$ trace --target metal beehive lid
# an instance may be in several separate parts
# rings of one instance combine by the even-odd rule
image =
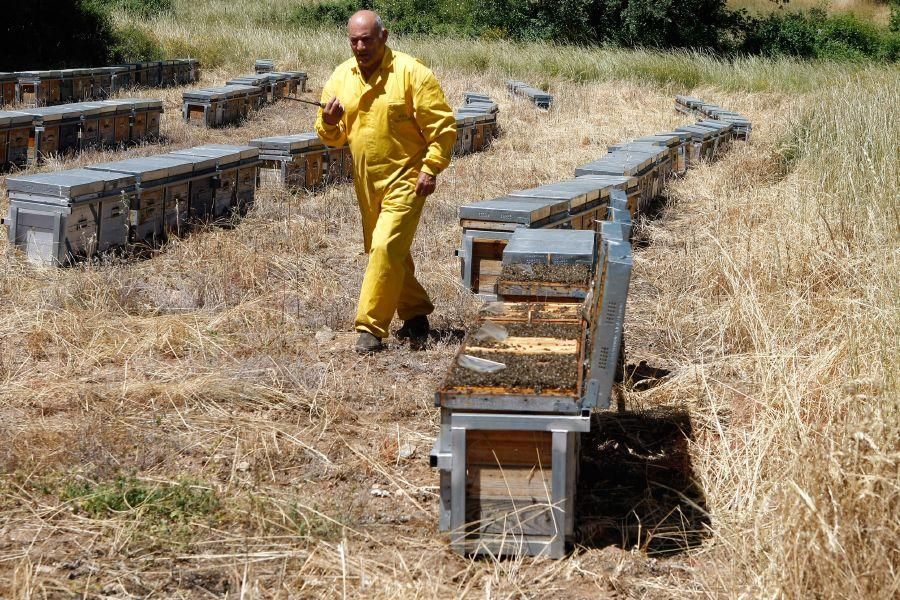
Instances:
[[[69,105],[71,108],[79,110],[83,117],[92,116],[96,116],[104,112],[109,112],[109,107],[104,106],[94,103],[85,102],[83,103],[77,103]]]
[[[270,80],[265,74],[253,74],[249,75],[243,75],[227,80],[225,85],[250,85],[259,87],[268,84]]]
[[[25,71],[18,73],[19,79],[51,79],[60,77],[60,71]]]
[[[244,96],[250,93],[257,93],[261,91],[259,87],[255,86],[238,84],[236,85],[228,85],[224,86],[223,91],[227,97],[231,98],[240,96]]]
[[[113,111],[117,113],[131,113],[133,109],[133,105],[131,102],[122,100],[105,100],[99,101],[93,103],[96,104],[112,107]]]
[[[666,158],[669,154],[667,147],[645,142],[625,142],[625,143],[609,146],[608,150],[610,154],[626,153],[630,155],[646,155],[650,157],[652,162],[657,162]]]
[[[297,79],[307,79],[308,77],[306,72],[300,71],[277,71],[276,73],[285,75],[290,78]]]
[[[176,151],[158,156],[161,158],[175,159],[192,165],[192,171],[198,173],[215,169],[218,161],[215,157],[193,154],[189,154],[183,151]]]
[[[656,134],[644,136],[632,140],[637,143],[646,143],[660,146],[671,147],[680,144],[682,139],[681,136],[674,134],[667,133],[663,134]]]
[[[577,180],[585,179],[594,181],[598,184],[603,185],[605,189],[611,188],[628,189],[634,188],[638,185],[638,181],[635,177],[615,175],[595,174],[584,174],[576,177]]]
[[[691,134],[692,139],[706,140],[711,138],[715,135],[715,131],[713,129],[705,127],[692,125],[687,125],[676,128],[676,131],[683,131]]]
[[[602,187],[593,182],[586,182],[573,179],[568,181],[556,182],[536,187],[531,189],[514,191],[509,196],[522,197],[549,198],[569,200],[573,207],[578,206],[599,198]]]
[[[86,115],[114,113],[116,109],[115,105],[103,103],[104,102],[91,102],[87,103],[81,103]]]
[[[162,109],[163,105],[162,100],[150,98],[128,98],[123,100],[132,104],[133,108],[139,110],[145,110]]]
[[[467,91],[463,93],[464,103],[477,102],[492,102],[492,100],[488,94],[477,92]]]
[[[530,224],[545,220],[556,214],[566,213],[569,205],[568,201],[538,198],[527,198],[507,196],[479,202],[459,207],[459,219],[466,219],[513,223]]]
[[[632,175],[641,173],[655,162],[655,156],[657,155],[637,150],[627,149],[612,151],[605,157],[599,160],[604,161],[608,164],[621,164],[635,170],[627,175]]]
[[[688,106],[694,106],[702,104],[703,100],[695,97],[684,95],[676,95],[676,102]]]
[[[469,126],[473,125],[475,122],[475,118],[472,114],[463,113],[459,111],[455,111],[454,116],[458,127]]]
[[[208,88],[204,89],[190,90],[183,92],[182,96],[184,101],[191,100],[202,100],[207,101],[223,99],[226,97],[226,89],[219,87],[221,88]]]
[[[642,163],[629,162],[616,158],[605,158],[577,167],[575,173],[576,177],[586,175],[596,174],[629,177],[639,174],[644,168],[639,166]],[[645,159],[648,164],[650,159]],[[611,154],[607,156],[615,156]]]
[[[532,229],[521,228],[514,231],[502,254],[502,264],[583,264],[592,265],[594,261],[596,244],[594,232],[589,230]]]
[[[18,73],[8,72],[0,72],[0,81],[12,81],[18,79]]]
[[[727,132],[732,129],[731,124],[723,121],[717,120],[705,120],[697,123],[698,126],[708,127],[713,129],[721,133]]]
[[[70,201],[77,201],[79,197],[95,196],[103,192],[106,187],[106,178],[87,174],[74,174],[68,171],[51,172],[11,177],[7,179],[7,188],[10,193],[21,193],[66,200],[66,203]]]
[[[33,120],[33,116],[19,111],[0,111],[0,127],[10,127],[15,125],[30,124]]]
[[[690,133],[683,131],[668,131],[664,132],[655,133],[653,137],[660,136],[669,136],[678,137],[681,142],[686,141],[690,139]]]
[[[61,121],[68,111],[66,110],[62,110],[57,106],[52,107],[23,108],[18,111],[19,112],[30,115],[34,120],[40,120],[45,123],[51,123]]]
[[[176,177],[192,173],[194,169],[195,162],[184,157],[178,156],[156,155],[148,158],[160,164],[168,167],[168,177]]]
[[[495,103],[491,101],[483,101],[480,100],[476,101],[467,101],[465,107],[467,109],[476,109],[486,113],[495,113],[499,111],[499,106]]]
[[[250,146],[268,150],[277,150],[287,152],[295,151],[311,147],[323,145],[316,133],[300,133],[300,134],[284,136],[274,136],[254,139],[249,142]]]
[[[229,155],[235,155],[241,160],[245,160],[258,158],[259,154],[259,148],[245,145],[209,144],[195,147],[192,149],[204,152],[217,153],[212,155],[219,157],[223,157]]]
[[[137,181],[134,175],[120,172],[93,170],[86,168],[78,168],[66,172],[72,175],[99,180],[104,182],[104,191],[111,192],[126,190],[133,188]]]
[[[165,179],[170,176],[170,168],[173,166],[167,162],[161,162],[152,157],[146,157],[144,158],[136,158],[93,165],[86,168],[93,170],[112,171],[134,175],[142,185]]]
[[[93,69],[76,68],[71,69],[65,69],[60,71],[60,75],[63,77],[75,77],[91,75]]]

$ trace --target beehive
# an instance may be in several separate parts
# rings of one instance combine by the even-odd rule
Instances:
[[[0,106],[9,105],[13,104],[16,100],[16,88],[18,77],[17,73],[12,73],[0,72]]]
[[[314,132],[284,136],[276,136],[251,140],[250,145],[260,149],[261,169],[260,176],[262,182],[292,188],[301,188],[312,189],[324,183],[349,179],[352,175],[352,159],[347,148],[326,148]]]
[[[0,111],[0,168],[5,168],[9,166],[23,166],[27,163],[29,142],[33,120],[32,116],[24,113]]]
[[[126,241],[126,217],[135,181],[133,177],[119,174],[100,173],[80,169],[53,173],[47,173],[8,178],[7,185],[10,203],[8,218],[10,243],[23,251],[30,262],[47,266],[59,266],[68,264],[77,258],[91,256],[94,252],[124,245]]]

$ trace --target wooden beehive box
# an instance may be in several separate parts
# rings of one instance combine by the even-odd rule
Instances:
[[[490,305],[466,340],[436,398],[442,409],[442,431],[432,453],[432,466],[441,469],[441,529],[450,532],[452,547],[459,553],[561,556],[574,528],[574,504],[579,432],[586,430],[588,419],[580,407],[581,343],[585,333],[579,306],[505,302]],[[507,365],[506,369],[494,374],[465,372],[458,362],[465,356],[484,357]],[[480,339],[478,331],[485,326],[503,328],[509,336],[500,342]]]

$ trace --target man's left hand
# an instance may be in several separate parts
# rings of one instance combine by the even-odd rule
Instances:
[[[435,191],[436,185],[436,176],[430,174],[422,170],[418,176],[418,180],[415,188],[415,192],[417,196],[427,197]]]

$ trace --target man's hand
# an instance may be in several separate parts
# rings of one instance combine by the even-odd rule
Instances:
[[[329,125],[334,126],[340,122],[344,112],[344,108],[337,97],[332,97],[332,99],[326,104],[322,110],[323,112],[322,117],[324,122]]]
[[[419,196],[426,197],[430,195],[435,191],[436,185],[436,176],[430,174],[422,170],[419,175],[415,190],[416,195]]]

